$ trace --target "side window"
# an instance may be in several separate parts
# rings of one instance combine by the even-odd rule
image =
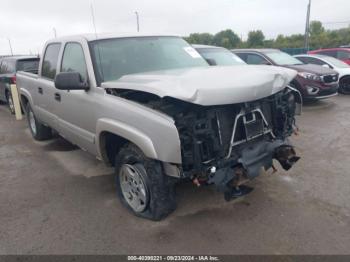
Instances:
[[[234,53],[239,57],[240,57],[243,61],[247,63],[247,54],[243,53]]]
[[[53,79],[55,78],[56,74],[56,70],[58,59],[61,44],[56,43],[58,44],[51,44],[47,46],[44,57],[43,61],[42,70],[42,74],[41,72],[42,77],[43,77],[54,80]]]
[[[317,53],[325,55],[335,57],[337,56],[336,51],[321,51]]]
[[[14,73],[15,71],[15,60],[11,61],[7,60],[3,60],[1,64],[1,68],[0,70],[1,74],[5,74]]]
[[[250,64],[259,65],[270,64],[267,60],[260,56],[255,54],[247,54],[247,63]]]
[[[326,63],[318,59],[310,57],[304,57],[299,59],[301,60],[305,63],[309,64],[322,65],[326,64]]]
[[[310,64],[311,62],[310,58],[308,57],[296,57],[296,58],[305,64]]]
[[[341,60],[345,60],[350,59],[350,52],[342,51],[338,51],[337,54],[337,58]]]
[[[81,76],[83,81],[87,81],[87,72],[86,63],[83,50],[80,44],[76,43],[67,43],[65,47],[62,62],[61,68],[61,72],[76,72],[80,73]]]

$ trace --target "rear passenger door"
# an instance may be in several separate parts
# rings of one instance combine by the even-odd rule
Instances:
[[[37,82],[37,86],[35,86],[31,93],[35,102],[33,103],[36,105],[35,110],[38,117],[41,121],[47,124],[54,129],[57,129],[58,125],[57,118],[56,106],[54,102],[55,100],[55,89],[54,81],[57,71],[58,62],[61,49],[61,43],[52,43],[47,45],[42,62],[41,67],[40,73],[40,77]]]

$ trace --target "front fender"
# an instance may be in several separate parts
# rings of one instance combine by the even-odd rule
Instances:
[[[131,142],[140,148],[147,157],[165,162],[173,163],[177,164],[181,164],[181,152],[180,141],[178,135],[178,133],[174,134],[174,130],[167,130],[170,132],[165,132],[167,137],[168,138],[165,139],[169,141],[163,141],[164,137],[164,131],[162,134],[162,140],[157,136],[157,132],[163,132],[158,129],[156,125],[152,128],[155,128],[147,134],[139,129],[130,125],[114,119],[102,118],[97,121],[96,133],[97,135],[96,143],[99,157],[102,155],[102,151],[100,143],[100,137],[103,132],[109,132],[119,136]]]

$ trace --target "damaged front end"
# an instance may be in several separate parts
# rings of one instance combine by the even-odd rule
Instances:
[[[153,103],[152,107],[159,109],[173,117],[181,138],[182,168],[183,176],[192,180],[196,185],[207,184],[215,184],[220,191],[232,193],[232,190],[236,190],[246,182],[258,176],[262,169],[267,170],[271,168],[275,169],[273,165],[273,159],[277,160],[286,171],[299,159],[293,147],[287,138],[297,131],[295,123],[295,115],[301,112],[301,96],[297,91],[289,87],[273,95],[256,101],[231,105],[213,106],[205,106],[195,105],[172,99],[158,103]]]
[[[215,184],[219,190],[224,192],[227,200],[233,195],[239,195],[248,192],[242,185],[246,182],[258,176],[262,170],[274,169],[273,160],[277,160],[285,170],[290,169],[299,158],[287,138],[297,131],[295,123],[295,115],[300,114],[302,101],[300,93],[291,87],[286,87],[285,89],[267,97],[249,102],[225,105],[211,106],[205,106],[191,103],[169,97],[159,98],[145,93],[141,96],[135,95],[134,91],[118,92],[118,96],[133,100],[171,116],[174,120],[181,142],[181,150],[182,164],[180,168],[182,177],[190,179],[197,185],[206,184]]]

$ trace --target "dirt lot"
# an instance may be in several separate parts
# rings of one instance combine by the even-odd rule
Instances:
[[[178,186],[178,209],[164,221],[152,222],[134,217],[122,207],[115,195],[111,170],[92,157],[61,139],[52,140],[44,143],[34,142],[24,121],[16,121],[7,111],[6,106],[0,106],[0,254],[157,254],[162,253],[205,254],[350,254],[350,96],[339,96],[332,99],[305,106],[303,116],[299,117],[300,135],[292,138],[302,158],[290,172],[286,173],[279,168],[279,173],[272,175],[263,175],[250,184],[256,188],[251,194],[241,199],[226,203],[222,195],[210,187],[196,188],[188,183]]]

